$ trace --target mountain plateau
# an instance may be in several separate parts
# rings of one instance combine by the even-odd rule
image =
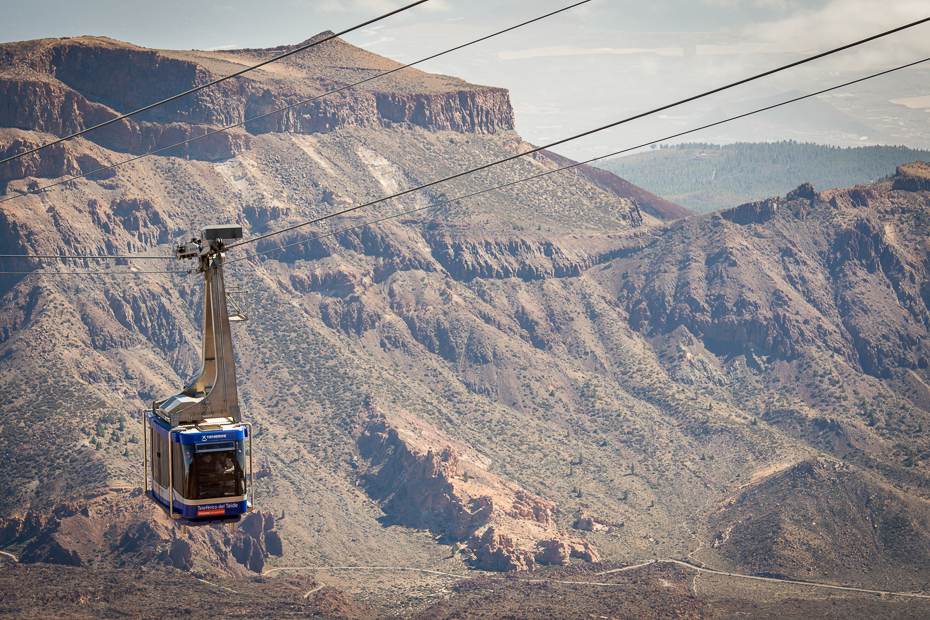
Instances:
[[[255,434],[257,513],[233,534],[208,528],[185,536],[155,519],[135,488],[141,486],[141,411],[187,382],[197,368],[203,284],[174,261],[83,260],[53,265],[30,257],[7,262],[0,284],[0,449],[6,459],[0,485],[0,549],[21,560],[0,579],[37,579],[56,562],[67,580],[89,567],[118,572],[157,567],[179,588],[185,577],[286,583],[284,567],[314,568],[314,577],[286,588],[294,600],[327,582],[325,605],[343,618],[422,613],[437,618],[457,608],[411,585],[402,604],[376,571],[334,578],[333,567],[411,568],[466,576],[485,570],[530,570],[566,581],[602,568],[672,557],[713,568],[872,589],[930,593],[930,369],[930,165],[915,162],[875,185],[819,192],[807,183],[787,195],[698,216],[607,173],[582,167],[556,173],[568,160],[545,150],[479,173],[229,251],[226,279],[252,292],[251,320],[234,327],[240,397]],[[9,254],[140,254],[165,256],[207,224],[240,223],[250,239],[533,148],[517,136],[506,91],[408,69],[180,151],[146,158],[39,193],[24,192],[399,66],[336,39],[169,107],[16,161],[3,172],[0,245]],[[0,153],[10,154],[279,53],[283,49],[212,52],[147,50],[107,39],[84,37],[0,45]],[[714,618],[694,579],[677,568],[655,567],[636,586],[647,601],[664,592],[657,612]],[[504,609],[511,599],[482,592],[498,582],[468,580],[450,600],[477,615],[476,597]],[[550,601],[540,588],[508,582],[521,597]],[[542,173],[550,174],[466,199],[460,196]]]

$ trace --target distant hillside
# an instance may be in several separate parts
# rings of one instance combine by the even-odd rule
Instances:
[[[736,143],[726,146],[698,143],[689,143],[605,161],[597,165],[661,197],[698,212],[707,212],[773,196],[782,196],[802,183],[811,182],[818,191],[869,183],[895,173],[896,166],[920,160],[930,162],[930,151],[912,149],[899,146],[876,146],[843,148],[791,141],[770,143]]]
[[[154,399],[174,392],[201,368],[203,277],[184,264],[5,261],[0,282],[0,560],[24,571],[0,568],[1,617],[140,617],[139,609],[201,609],[214,616],[228,615],[206,584],[255,620],[290,615],[350,618],[523,618],[604,616],[649,619],[927,618],[893,597],[834,589],[809,605],[795,593],[808,586],[732,579],[734,573],[930,595],[930,163],[902,165],[893,178],[856,188],[815,191],[807,185],[778,198],[694,216],[600,169],[541,176],[570,162],[546,151],[322,223],[321,217],[533,148],[514,131],[507,92],[401,71],[390,90],[351,92],[197,152],[155,156],[34,194],[18,195],[167,140],[196,133],[395,64],[337,40],[311,54],[227,83],[223,94],[186,98],[160,116],[119,125],[103,140],[71,140],[0,171],[0,205],[0,248],[10,255],[166,256],[208,223],[240,223],[248,249],[231,248],[226,281],[248,290],[254,312],[231,328],[242,414],[249,422],[255,511],[235,529],[180,528],[143,497],[143,455],[153,449],[139,419]],[[162,73],[181,91],[230,68],[268,57],[274,50],[162,52],[84,37],[0,45],[0,104],[0,159],[130,109],[132,98],[156,94]],[[648,562],[676,557],[719,572],[691,578],[691,569]],[[485,572],[538,569],[532,579],[487,576]],[[624,563],[641,569],[605,574]]]

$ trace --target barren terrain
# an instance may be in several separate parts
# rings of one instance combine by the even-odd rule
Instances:
[[[625,564],[674,557],[719,570],[886,591],[930,593],[930,389],[930,244],[930,165],[914,163],[878,184],[822,193],[806,184],[786,196],[698,217],[602,171],[581,168],[459,200],[464,194],[556,169],[567,161],[545,151],[480,174],[229,251],[226,278],[252,292],[251,320],[234,326],[240,395],[246,417],[255,425],[256,513],[234,533],[209,528],[184,535],[156,518],[141,496],[141,413],[154,399],[176,391],[197,370],[202,282],[173,261],[8,261],[8,271],[44,271],[0,276],[0,447],[6,460],[0,486],[0,550],[21,560],[3,568],[4,579],[30,586],[58,578],[78,593],[103,577],[128,585],[144,567],[182,589],[199,578],[242,592],[242,605],[269,615],[476,617],[555,615],[559,604],[596,616],[768,617],[780,584],[721,590],[719,578],[664,564],[611,575],[623,595],[565,582]],[[166,255],[206,224],[239,223],[250,238],[530,149],[513,130],[507,93],[436,76],[411,74],[185,154],[145,158],[112,172],[0,203],[0,245],[6,253]],[[9,153],[138,104],[130,92],[140,63],[173,76],[175,88],[224,71],[218,64],[264,57],[273,49],[217,53],[157,52],[107,40],[85,38],[4,45],[0,85],[20,104],[0,110],[0,153]],[[338,42],[305,60],[144,121],[107,136],[75,140],[2,172],[5,198],[248,114],[266,91],[270,106],[328,86],[304,77],[315,72],[334,84],[392,63]],[[910,614],[926,602],[845,594],[798,594],[787,608],[803,614]],[[4,592],[7,609],[31,609],[28,596],[46,596],[39,608],[54,616],[73,603],[31,587]],[[142,616],[145,588],[127,585],[87,613],[108,608]],[[127,93],[103,91],[90,65],[125,70]],[[377,97],[403,103],[406,116],[389,116]],[[164,614],[182,612],[180,596]],[[483,573],[513,570],[504,580]]]

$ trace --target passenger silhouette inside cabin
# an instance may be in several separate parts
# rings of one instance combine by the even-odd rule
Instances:
[[[245,494],[245,481],[242,467],[235,457],[233,450],[226,451],[198,453],[188,465],[187,469],[186,492],[185,496],[190,499],[203,499],[215,497],[227,497]]]

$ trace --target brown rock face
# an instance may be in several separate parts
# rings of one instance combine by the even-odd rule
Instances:
[[[778,200],[773,198],[763,201],[744,204],[721,212],[722,217],[737,224],[744,225],[755,223],[762,223],[772,218],[777,212]]]
[[[38,533],[45,521],[43,513],[36,511],[29,511],[24,515],[0,519],[0,545],[5,544],[15,539],[19,538],[25,540],[32,538]]]
[[[180,535],[180,529],[161,519],[161,514],[139,493],[124,489],[112,491],[102,490],[83,500],[63,503],[55,507],[48,517],[34,511],[22,516],[0,519],[0,544],[22,548],[18,559],[23,563],[46,563],[73,566],[122,566],[126,564],[146,564],[153,561],[183,570],[192,570],[196,565],[207,566],[214,571],[229,574],[261,573],[266,557],[283,555],[283,546],[279,533],[274,528],[273,514],[256,511],[245,516],[232,534],[225,528],[189,527],[187,536]]]
[[[469,545],[473,551],[477,566],[486,570],[509,571],[532,571],[537,563],[569,566],[571,558],[577,558],[589,562],[600,562],[600,556],[596,548],[586,540],[568,535],[564,530],[557,530],[554,537],[536,540],[532,546],[525,545],[519,546],[521,541],[492,525],[474,534],[469,541]]]
[[[830,459],[815,459],[799,463],[747,487],[718,505],[710,520],[716,531],[713,545],[723,556],[756,574],[770,574],[809,580],[820,578],[817,574],[829,566],[841,580],[855,584],[865,572],[879,572],[888,576],[889,587],[902,588],[914,578],[890,563],[890,557],[903,557],[916,566],[926,566],[930,558],[930,538],[922,502],[880,486],[842,461]],[[799,493],[802,488],[810,492]]]
[[[535,558],[537,562],[556,565],[568,565],[571,558],[578,558],[588,562],[599,562],[601,558],[597,550],[587,541],[581,538],[568,536],[566,532],[560,530],[557,538],[537,542],[537,552]]]
[[[0,70],[0,94],[7,105],[0,105],[0,122],[4,126],[41,131],[60,136],[68,135],[102,123],[134,109],[129,107],[116,110],[99,103],[93,103],[66,84],[51,81],[45,76],[34,80]],[[118,152],[141,153],[161,149],[203,135],[209,131],[218,128],[219,124],[207,125],[208,129],[186,122],[173,122],[162,119],[158,122],[127,119],[94,131],[89,137],[98,144]],[[217,160],[231,157],[249,147],[250,137],[239,130],[220,133],[174,149],[170,154],[208,160]],[[101,168],[88,162],[82,172],[89,172]],[[3,149],[10,152],[21,152],[15,145],[3,145]],[[70,113],[63,118],[58,115],[58,110],[66,110]],[[182,90],[188,89],[195,84],[188,83]],[[106,83],[118,83],[109,78]]]
[[[188,540],[180,538],[174,540],[171,544],[168,555],[168,560],[171,565],[181,570],[190,570],[194,564],[192,546]]]
[[[37,130],[60,136],[71,134],[218,78],[211,69],[218,55],[149,50],[103,38],[83,37],[72,39],[52,39],[0,46],[0,126]],[[308,134],[333,131],[343,126],[386,127],[398,124],[466,133],[491,133],[514,128],[514,118],[506,89],[477,87],[450,78],[442,83],[415,70],[404,72],[404,91],[361,89],[347,91],[309,102],[245,125],[246,130],[225,131],[174,149],[169,154],[213,161],[230,158],[251,146],[250,133],[287,132]],[[342,55],[343,64],[355,64],[360,72],[384,71],[379,58],[335,39],[303,53],[304,58],[281,61],[286,75],[303,78],[269,82],[248,76],[225,82],[164,105],[155,110],[96,130],[87,138],[116,152],[145,153],[198,137],[216,129],[282,109],[344,85],[332,67],[318,61],[318,56]],[[22,178],[29,172],[52,176],[75,173],[75,167],[43,163],[41,168],[19,165],[20,170],[4,169],[5,178]],[[224,52],[221,56],[235,61],[238,55],[246,56],[245,65],[257,56],[267,58],[283,50],[250,50],[246,52]],[[0,145],[0,151],[20,152],[24,144]],[[81,172],[99,168],[85,161]]]
[[[505,571],[532,571],[535,567],[535,558],[533,553],[528,550],[517,548],[512,537],[499,532],[494,526],[488,526],[479,537],[476,533],[469,543],[474,552],[478,566],[486,570]]]
[[[492,499],[487,496],[470,497],[457,494],[453,479],[458,475],[459,454],[449,445],[436,454],[430,447],[425,454],[410,446],[401,438],[398,429],[391,426],[380,411],[374,410],[357,442],[361,455],[372,463],[363,476],[369,484],[370,492],[384,503],[384,509],[400,522],[416,527],[424,527],[457,540],[465,539],[478,527],[490,522],[495,509]]]
[[[930,163],[918,161],[912,164],[903,165],[898,167],[893,182],[892,189],[912,192],[921,191],[930,191]]]
[[[236,560],[251,571],[257,573],[261,573],[264,567],[264,558],[270,555],[281,555],[283,551],[282,542],[278,533],[274,529],[274,518],[272,514],[259,511],[246,515],[241,521],[233,535],[231,551]]]
[[[618,298],[629,310],[629,326],[643,333],[669,333],[681,325],[713,351],[747,356],[751,363],[761,355],[792,359],[807,347],[823,345],[872,376],[889,376],[895,368],[918,369],[921,359],[930,359],[930,341],[926,338],[929,313],[922,283],[927,281],[927,263],[914,261],[882,224],[880,212],[895,197],[872,188],[856,188],[817,194],[808,184],[789,194],[786,198],[747,204],[724,212],[691,219],[670,227],[664,239],[622,269],[629,275],[639,268],[641,274],[617,281]],[[807,218],[813,210],[834,212],[836,225],[813,227]],[[771,234],[763,239],[753,234],[763,226]],[[891,296],[879,291],[895,291]]]
[[[363,474],[371,494],[382,502],[384,510],[400,523],[413,527],[424,528],[455,541],[468,540],[467,552],[473,554],[476,566],[490,571],[533,570],[537,562],[566,565],[572,557],[599,562],[599,554],[592,544],[558,529],[552,517],[559,511],[557,506],[489,473],[477,454],[468,454],[467,463],[461,462],[459,453],[449,444],[437,451],[417,444],[414,435],[419,435],[423,425],[405,429],[392,425],[376,406],[371,404],[357,441],[361,455],[369,461],[369,468]],[[442,441],[442,434],[430,427],[427,434]],[[467,454],[473,451],[463,447]]]

